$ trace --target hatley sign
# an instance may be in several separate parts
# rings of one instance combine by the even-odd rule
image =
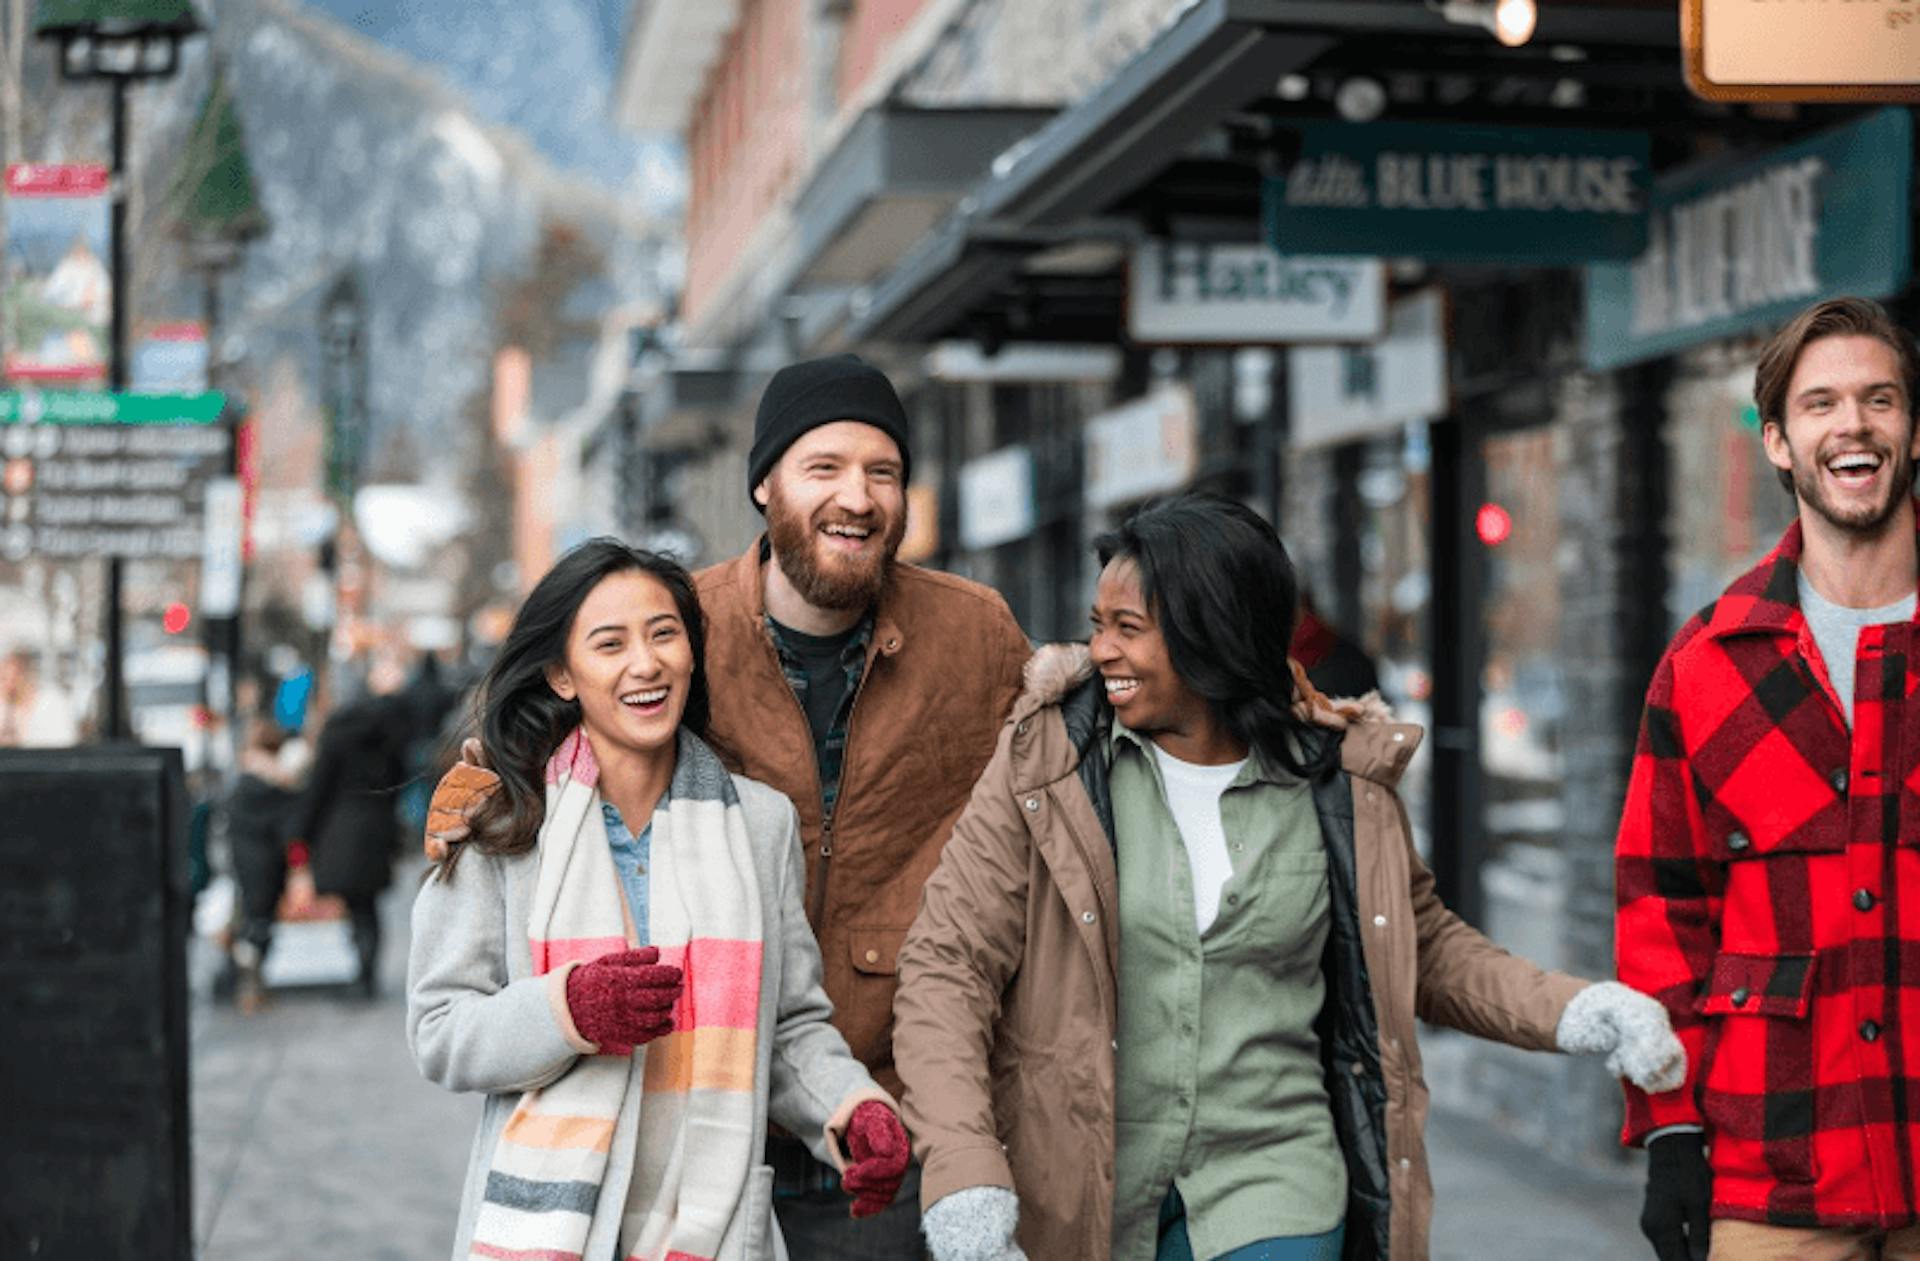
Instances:
[[[1648,249],[1631,265],[1590,266],[1587,275],[1587,360],[1596,369],[1617,367],[1787,319],[1811,302],[1842,295],[1882,297],[1903,288],[1908,277],[1912,122],[1907,110],[1887,109],[1850,125],[1822,133],[1756,160],[1691,167],[1660,180],[1653,194]]]
[[[1229,343],[1240,344],[1370,340],[1382,334],[1385,323],[1385,267],[1375,258],[1284,256],[1263,245],[1149,241],[1134,248],[1129,276],[1128,327],[1133,342],[1147,344]]]
[[[1549,265],[1632,258],[1644,247],[1646,198],[1651,182],[1649,138],[1638,132],[1403,123],[1364,124],[1299,124],[1300,154],[1286,176],[1269,178],[1263,188],[1263,212],[1269,245],[1285,253],[1414,256],[1443,261],[1492,261]]]

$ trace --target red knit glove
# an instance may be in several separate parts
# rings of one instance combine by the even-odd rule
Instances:
[[[849,1120],[845,1137],[851,1160],[842,1177],[842,1187],[854,1197],[850,1213],[854,1219],[878,1214],[892,1203],[906,1175],[911,1153],[907,1134],[898,1116],[887,1104],[877,1100],[869,1100],[858,1105]]]
[[[568,1010],[581,1037],[596,1044],[600,1055],[630,1055],[635,1048],[673,1030],[671,1009],[682,993],[682,969],[658,964],[659,950],[651,946],[610,954],[575,968],[568,976],[565,987]]]

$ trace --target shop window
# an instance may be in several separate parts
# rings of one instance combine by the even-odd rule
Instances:
[[[1780,485],[1762,447],[1758,415],[1751,402],[1752,362],[1746,359],[1699,361],[1676,381],[1668,397],[1669,489],[1669,631],[1673,631],[1721,593],[1730,582],[1770,552],[1797,513],[1793,496]]]
[[[1433,663],[1430,638],[1431,570],[1431,464],[1427,426],[1420,423],[1405,432],[1367,442],[1360,452],[1352,489],[1359,525],[1358,625],[1340,628],[1355,637],[1373,664],[1382,694],[1398,719],[1432,730]],[[1430,853],[1430,744],[1423,744],[1399,785],[1414,830],[1416,845],[1423,854]],[[1314,593],[1324,609],[1329,594]]]
[[[1485,857],[1504,871],[1531,872],[1538,856],[1553,853],[1563,826],[1564,735],[1569,718],[1561,642],[1560,487],[1552,429],[1541,427],[1491,435],[1478,442],[1485,475],[1483,503],[1473,506],[1475,535],[1484,581],[1481,613],[1485,647],[1480,676],[1479,739]]]

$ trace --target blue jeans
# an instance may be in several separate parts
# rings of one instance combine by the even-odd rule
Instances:
[[[1344,1232],[1344,1223],[1325,1234],[1266,1239],[1235,1249],[1216,1258],[1207,1258],[1200,1261],[1340,1261]],[[1176,1189],[1170,1189],[1161,1207],[1156,1261],[1196,1261],[1186,1227],[1185,1205]]]

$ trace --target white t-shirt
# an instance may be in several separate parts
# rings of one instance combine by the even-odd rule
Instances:
[[[1152,746],[1160,770],[1168,806],[1187,852],[1192,878],[1196,929],[1202,936],[1216,919],[1223,887],[1233,874],[1219,801],[1244,766],[1246,759],[1218,766],[1190,763],[1171,756],[1156,744]]]

